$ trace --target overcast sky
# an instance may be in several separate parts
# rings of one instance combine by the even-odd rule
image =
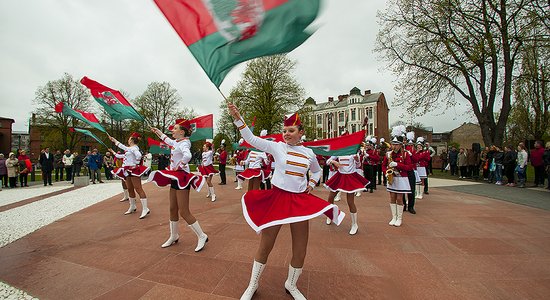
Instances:
[[[39,0],[0,0],[0,116],[15,119],[14,131],[28,131],[28,120],[34,108],[32,104],[37,88],[68,73],[76,79],[86,76],[110,87],[128,92],[131,99],[142,94],[149,83],[167,81],[183,98],[182,106],[193,108],[199,115],[211,113],[219,114],[219,104],[222,98],[183,43],[161,13],[152,0]],[[328,0],[315,24],[320,27],[309,40],[288,55],[298,62],[294,75],[307,93],[318,102],[326,102],[328,97],[348,93],[355,86],[363,91],[368,88],[373,92],[383,92],[390,105],[390,124],[402,118],[403,109],[392,105],[396,94],[394,87],[396,79],[387,69],[379,55],[373,52],[378,26],[376,13],[385,8],[385,0]],[[448,131],[467,121],[473,121],[464,104],[443,113],[429,113],[415,119],[427,126],[432,126],[436,132]],[[220,87],[226,96],[239,79],[244,68],[244,63],[232,70]]]

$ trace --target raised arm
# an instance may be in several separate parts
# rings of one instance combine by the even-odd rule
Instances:
[[[234,119],[234,123],[238,128],[242,136],[245,140],[247,142],[253,146],[257,149],[270,153],[273,153],[277,143],[260,138],[254,135],[248,127],[244,122],[237,108],[234,104],[228,102],[228,110],[230,114]]]
[[[170,138],[160,131],[159,129],[155,128],[151,128],[151,131],[157,135],[164,143],[170,146],[174,147],[177,143],[176,141]]]

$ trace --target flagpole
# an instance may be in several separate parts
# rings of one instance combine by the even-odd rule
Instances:
[[[220,89],[219,87],[216,87],[219,92],[227,103],[228,99],[226,97]]]

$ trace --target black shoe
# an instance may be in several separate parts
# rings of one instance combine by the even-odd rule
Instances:
[[[424,194],[428,195],[430,193],[427,191],[425,191]]]
[[[409,207],[408,209],[409,213],[414,214],[416,214],[416,212],[414,208],[415,207]]]
[[[370,189],[369,193],[373,193],[373,189]]]
[[[49,185],[52,186],[54,185],[50,183]]]
[[[92,181],[92,184],[96,184],[95,180],[93,183]]]

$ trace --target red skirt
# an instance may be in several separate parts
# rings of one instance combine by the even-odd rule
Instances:
[[[339,225],[345,216],[345,213],[341,212],[336,205],[330,203],[312,194],[304,192],[300,193],[287,192],[273,185],[272,189],[266,190],[253,190],[244,194],[241,201],[242,203],[244,217],[249,225],[258,233],[262,230],[272,226],[299,222],[311,219],[323,214],[332,220],[335,224]]]
[[[178,187],[181,189],[186,189],[189,185],[197,191],[200,191],[204,183],[203,177],[192,173],[188,173],[182,170],[175,171],[165,170],[157,170],[159,171],[154,171],[149,175],[148,182],[154,182],[157,186],[162,187],[171,185],[171,181],[173,180],[177,181]]]
[[[325,187],[333,192],[337,192],[339,191],[347,193],[352,193],[356,192],[363,191],[369,183],[369,181],[360,175],[356,172],[348,174],[343,174],[337,171],[324,185]]]
[[[264,180],[264,175],[262,169],[258,168],[249,168],[242,172],[237,175],[238,178],[244,181],[244,180],[259,177],[263,182]]]
[[[140,177],[146,173],[150,168],[146,167],[142,165],[137,165],[139,166],[131,167],[127,167],[129,166],[117,168],[110,172],[114,175],[114,176],[125,181],[126,177],[131,176]]]
[[[219,173],[212,165],[204,166],[200,165],[199,164],[198,169],[202,176],[208,177],[216,175]]]

